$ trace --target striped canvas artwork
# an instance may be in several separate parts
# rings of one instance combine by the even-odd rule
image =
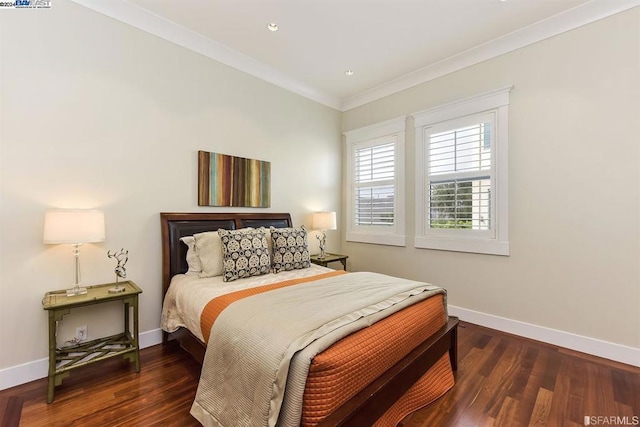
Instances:
[[[198,206],[257,207],[270,207],[270,162],[201,151],[198,151]]]

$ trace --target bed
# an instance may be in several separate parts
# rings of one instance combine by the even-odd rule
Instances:
[[[410,345],[392,365],[381,368],[367,367],[370,371],[384,369],[375,373],[376,377],[364,384],[342,384],[343,377],[332,378],[340,390],[349,390],[347,398],[341,397],[328,406],[321,400],[322,411],[302,418],[301,424],[326,426],[345,425],[385,425],[395,412],[397,423],[399,414],[406,415],[409,400],[415,406],[416,389],[424,395],[426,384],[438,375],[443,375],[445,363],[450,373],[457,370],[457,318],[446,316],[446,301],[442,295],[444,315],[435,332],[404,345]],[[292,227],[291,216],[285,213],[161,213],[163,264],[163,295],[167,295],[172,279],[175,275],[177,282],[189,268],[186,261],[187,247],[179,240],[183,237],[220,229],[237,230],[246,228],[273,227],[279,229]],[[389,337],[380,340],[372,331],[383,328],[383,324],[392,325],[401,317],[414,316],[422,309],[417,303],[384,318],[372,326],[356,331],[324,349],[310,363],[323,363],[323,356],[342,351],[355,343],[369,332],[373,334],[369,340],[379,339],[369,347],[381,352],[380,359],[386,357],[380,347]],[[172,332],[163,332],[163,343],[176,339],[181,347],[206,367],[205,354],[209,358],[203,338],[207,332],[191,331],[185,327],[181,327]],[[355,280],[357,273],[350,273],[343,277],[333,277],[320,267],[314,266],[319,276],[327,277],[319,281],[326,290],[328,285],[339,286],[344,285],[346,280]],[[304,389],[304,402],[312,402],[314,378],[322,391],[324,377],[313,377],[310,368],[308,383]],[[423,300],[420,304],[435,306],[435,297]],[[364,354],[370,364],[373,357],[377,361],[379,354]],[[443,392],[439,390],[433,392],[429,400],[439,397]],[[202,378],[208,376],[203,367]],[[319,286],[316,282],[306,286]],[[433,314],[434,320],[440,316]],[[212,339],[218,338],[214,332]],[[344,381],[353,381],[353,377]],[[283,424],[279,420],[276,425]]]

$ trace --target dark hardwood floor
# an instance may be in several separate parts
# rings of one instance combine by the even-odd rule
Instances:
[[[454,388],[435,403],[407,417],[402,423],[404,427],[449,426],[584,426],[584,416],[628,417],[629,426],[640,413],[640,369],[469,324],[462,323],[459,332],[459,367]],[[57,387],[54,403],[47,405],[46,400],[46,378],[0,392],[0,423],[16,422],[19,413],[21,426],[199,426],[188,413],[195,394],[200,366],[178,347],[172,344],[165,346],[159,345],[142,350],[142,372],[136,375],[132,365],[123,360],[112,360],[76,370]]]

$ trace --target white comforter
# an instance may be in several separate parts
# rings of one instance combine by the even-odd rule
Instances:
[[[252,277],[224,283],[221,276],[200,279],[197,274],[180,274],[173,277],[164,301],[161,324],[162,329],[167,332],[173,332],[181,327],[185,327],[201,340],[205,341],[201,331],[200,318],[202,312],[209,301],[219,296],[236,291],[298,278],[308,277],[332,271],[331,269],[312,264],[309,268]]]

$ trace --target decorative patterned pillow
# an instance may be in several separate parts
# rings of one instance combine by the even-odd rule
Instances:
[[[227,282],[246,277],[255,276],[265,274],[270,272],[271,261],[266,236],[266,229],[262,227],[258,229],[229,230],[219,229],[218,233],[221,239],[224,258],[223,267],[223,281]]]
[[[279,228],[271,227],[270,229],[273,242],[273,273],[284,271],[307,268],[310,266],[310,256],[308,246],[307,232],[304,226],[297,228]]]
[[[200,274],[202,270],[202,266],[195,247],[195,240],[194,236],[185,236],[179,239],[187,246],[186,260],[188,267],[186,274]]]
[[[199,275],[200,278],[219,276],[223,274],[223,255],[221,239],[217,232],[206,232],[194,234],[195,244],[195,250],[201,264],[201,271]]]

